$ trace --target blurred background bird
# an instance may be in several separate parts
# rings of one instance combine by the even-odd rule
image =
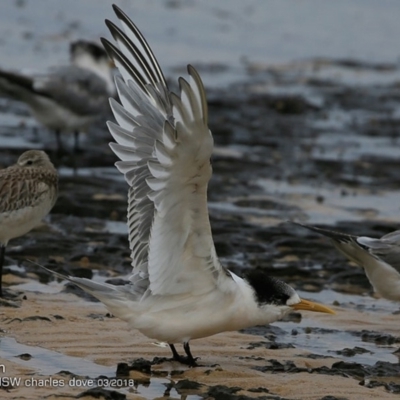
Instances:
[[[93,42],[78,39],[70,44],[70,65],[51,68],[45,73],[30,75],[12,71],[0,70],[0,95],[21,101],[27,104],[36,120],[47,128],[55,132],[58,152],[62,151],[62,145],[61,132],[74,133],[74,152],[79,151],[79,135],[80,131],[87,132],[93,122],[106,113],[108,109],[108,98],[116,93],[113,78],[113,66],[102,47]]]
[[[333,245],[345,256],[351,261],[364,268],[366,275],[374,289],[380,296],[389,300],[400,301],[400,230],[392,232],[379,238],[372,238],[365,236],[356,236],[311,226],[305,224],[295,223],[296,224],[325,236],[329,238]]]

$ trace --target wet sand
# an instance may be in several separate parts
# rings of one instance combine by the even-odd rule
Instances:
[[[0,317],[4,335],[14,338],[17,343],[32,346],[39,352],[27,361],[18,357],[2,358],[1,363],[5,365],[7,376],[22,377],[21,385],[10,389],[2,388],[2,398],[12,399],[29,398],[59,398],[72,399],[84,392],[85,388],[69,386],[98,377],[96,366],[106,366],[115,371],[118,363],[129,363],[141,357],[151,361],[155,357],[169,357],[169,349],[156,346],[148,339],[136,332],[129,332],[125,323],[115,318],[110,318],[101,304],[84,301],[71,294],[44,294],[27,292],[27,298],[18,309],[3,307]],[[260,347],[249,348],[249,343],[268,342],[266,338],[237,332],[231,332],[192,342],[192,352],[199,357],[200,367],[191,369],[174,362],[166,361],[151,367],[151,375],[132,370],[124,379],[135,379],[135,388],[118,389],[129,399],[150,398],[160,398],[166,389],[162,384],[168,382],[174,383],[184,380],[196,381],[204,386],[197,390],[182,391],[193,396],[206,393],[210,387],[221,385],[240,388],[228,398],[236,399],[240,394],[251,397],[280,396],[275,398],[304,399],[320,399],[329,395],[333,398],[362,399],[391,399],[395,397],[383,387],[370,388],[360,385],[361,377],[330,375],[319,370],[324,367],[328,372],[333,364],[343,359],[334,355],[328,358],[309,358],[310,352],[300,348],[270,349]],[[348,330],[371,330],[394,335],[398,334],[398,315],[373,314],[343,309],[337,306],[338,315],[307,315],[299,326],[306,326],[311,321],[325,328],[342,328]],[[87,367],[86,374],[74,375],[73,365],[68,361],[69,372],[60,372],[64,355],[78,357],[76,363],[82,358],[96,364],[92,368]],[[28,387],[27,385],[44,385],[39,381],[51,378],[53,383],[48,381],[45,387]],[[398,375],[387,378],[387,382],[400,383]],[[61,382],[65,385],[56,390],[54,381]],[[263,373],[263,368],[275,365],[275,372],[267,368]],[[54,374],[41,372],[53,368]],[[369,380],[381,379],[370,375]],[[171,398],[182,398],[176,394]],[[52,350],[51,357],[46,350]],[[281,363],[281,368],[277,368],[277,363]],[[373,327],[370,321],[373,317]]]

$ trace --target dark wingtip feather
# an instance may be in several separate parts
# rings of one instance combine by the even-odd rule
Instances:
[[[115,4],[113,4],[112,7],[114,11],[117,16],[117,17],[125,19],[124,18],[130,19],[129,18],[125,13],[124,13],[120,7]]]
[[[112,55],[113,57],[112,45],[106,38],[102,37],[101,36],[100,40],[109,58],[112,60],[113,59]]]
[[[115,52],[116,47],[107,39],[103,37],[100,38],[100,39],[103,46],[109,57],[112,59]]]
[[[168,87],[167,83],[161,68],[158,62],[146,40],[141,32],[138,28],[133,22],[119,7],[114,4],[113,7],[115,13],[119,20],[126,24],[127,26],[135,36],[138,41],[142,47],[151,64],[152,68],[154,69],[154,73],[152,72],[147,62],[143,57],[139,57],[142,63],[144,62],[144,69],[148,71],[153,81],[157,82],[159,81],[166,87]],[[122,31],[113,24],[111,25],[107,25],[112,32],[110,33],[118,35],[122,33],[122,37],[126,36]],[[129,38],[127,42],[131,42]],[[132,42],[133,47],[136,47]],[[139,56],[140,52],[136,55]]]
[[[115,25],[111,20],[107,19],[105,19],[105,23],[108,28],[110,29],[110,27],[113,27]]]
[[[349,242],[349,241],[357,239],[357,237],[355,236],[344,233],[339,232],[321,228],[316,227],[305,224],[292,221],[290,221],[291,223],[302,227],[320,234],[325,236],[336,241],[343,242]]]
[[[121,51],[113,44],[106,39],[101,37],[101,41],[108,55],[114,62],[117,60],[121,62],[129,72],[132,78],[140,86],[143,91],[147,91],[145,86],[146,82],[141,74],[137,69]]]
[[[120,30],[113,22],[107,19],[106,18],[105,23],[106,25],[114,39],[116,40],[118,36],[118,33]]]

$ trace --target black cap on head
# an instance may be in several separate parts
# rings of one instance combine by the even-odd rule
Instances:
[[[292,287],[280,280],[269,276],[264,272],[258,269],[250,270],[245,276],[246,281],[253,287],[258,305],[268,304],[281,305],[287,305],[287,301],[296,293]]]
[[[104,58],[108,59],[108,57],[105,51],[101,46],[94,42],[83,40],[76,40],[76,41],[70,43],[70,52],[71,56],[78,55],[76,54],[87,52],[85,53],[89,53],[97,60]]]

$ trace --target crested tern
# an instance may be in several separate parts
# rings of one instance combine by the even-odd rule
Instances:
[[[112,72],[113,68],[103,48],[95,43],[83,40],[78,40],[70,44],[70,65],[50,68],[47,72],[30,76],[23,73],[0,70],[0,95],[24,102],[28,105],[34,118],[40,123],[49,129],[55,131],[58,149],[62,149],[61,132],[74,132],[74,151],[79,150],[79,132],[88,130],[91,124],[108,111],[108,98],[116,93]]]
[[[58,191],[58,175],[56,170],[45,152],[37,150],[29,150],[20,155],[16,164],[4,169],[0,170],[0,297],[3,297],[2,288],[2,272],[5,254],[5,249],[9,241],[14,238],[19,237],[27,233],[37,225],[50,211],[56,202]]]
[[[380,238],[372,238],[365,236],[356,236],[329,230],[294,222],[296,224],[325,236],[329,238],[336,249],[350,260],[363,268],[368,279],[376,292],[384,298],[394,301],[400,301],[400,230],[395,231],[385,235]]]
[[[179,77],[180,95],[170,92],[162,71],[144,37],[125,13],[114,4],[114,10],[122,25],[123,31],[108,19],[106,23],[117,46],[102,38],[105,48],[122,75],[116,77],[116,85],[121,104],[112,98],[110,102],[117,124],[109,122],[108,127],[116,143],[109,144],[120,160],[115,164],[129,185],[128,202],[128,216],[129,238],[133,271],[128,284],[116,286],[83,278],[59,276],[72,282],[99,299],[112,313],[149,338],[168,343],[172,351],[173,359],[192,366],[197,365],[189,346],[190,340],[206,337],[219,333],[274,322],[292,310],[304,310],[334,313],[330,308],[300,298],[292,287],[257,270],[252,271],[243,279],[222,266],[218,260],[212,237],[207,206],[207,186],[212,174],[210,159],[213,148],[213,139],[209,129],[206,96],[200,76],[192,66],[188,65],[189,81]],[[175,343],[182,343],[187,357],[180,356],[175,347]]]

